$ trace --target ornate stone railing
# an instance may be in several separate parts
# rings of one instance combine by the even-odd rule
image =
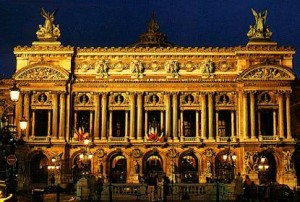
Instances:
[[[278,141],[279,140],[278,136],[264,136],[260,135],[259,137],[259,141]]]
[[[197,140],[197,138],[195,137],[181,137],[181,141],[186,142],[196,142]]]
[[[222,201],[234,200],[234,184],[212,183],[192,184],[178,183],[174,184],[170,183],[168,186],[168,193],[167,200],[183,200],[188,199],[192,201],[215,201],[217,197],[216,195],[218,187],[219,199]],[[126,200],[128,201],[140,199],[141,200],[147,200],[151,197],[151,200],[159,200],[160,195],[159,191],[163,189],[162,185],[157,187],[157,191],[151,192],[152,189],[146,184],[111,184],[111,191],[113,200]],[[102,194],[103,200],[109,200],[109,184],[105,184]]]
[[[40,142],[49,142],[50,141],[50,137],[46,136],[41,136],[43,137],[37,136],[31,136],[29,139],[29,141]]]
[[[126,141],[127,138],[123,137],[110,137],[110,141],[113,142],[122,142]]]

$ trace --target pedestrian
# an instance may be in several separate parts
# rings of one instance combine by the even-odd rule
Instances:
[[[104,181],[102,177],[103,176],[99,176],[97,182],[97,191],[98,201],[101,201],[101,194],[103,190]]]
[[[245,197],[247,201],[251,201],[251,188],[252,182],[248,174],[247,176],[246,174],[245,179],[245,180],[243,184],[244,190],[244,197]]]
[[[238,175],[236,177],[234,181],[235,185],[234,189],[234,193],[236,197],[236,201],[241,201],[244,193],[243,184],[243,179],[240,172],[238,172]]]
[[[164,175],[163,180],[163,201],[166,202],[167,200],[167,196],[169,192],[169,188],[170,178],[169,180],[168,176]]]

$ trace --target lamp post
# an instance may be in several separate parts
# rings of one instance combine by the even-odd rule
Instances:
[[[228,148],[227,153],[222,156],[224,163],[224,167],[226,171],[226,173],[225,177],[226,177],[225,181],[229,183],[231,183],[234,178],[235,162],[237,158],[237,156],[233,153],[231,151],[231,138],[228,138],[227,142],[228,144]]]
[[[260,173],[260,184],[261,184],[265,183],[266,179],[264,178],[267,176],[265,176],[268,171],[269,167],[268,161],[266,157],[265,156],[261,156],[259,160],[258,168]]]
[[[92,153],[89,152],[89,145],[90,141],[87,137],[85,140],[84,138],[84,145],[85,147],[82,152],[79,156],[80,159],[84,166],[84,173],[83,173],[84,175],[87,174],[87,166],[90,162],[93,156]]]

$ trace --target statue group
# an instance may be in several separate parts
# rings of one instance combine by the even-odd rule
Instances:
[[[250,25],[250,28],[247,34],[247,35],[250,39],[251,40],[257,40],[265,39],[269,40],[271,38],[272,34],[272,32],[271,32],[266,24],[267,12],[267,10],[258,13],[253,9],[251,9],[252,11],[253,16],[255,17],[255,21],[256,23],[254,26]]]

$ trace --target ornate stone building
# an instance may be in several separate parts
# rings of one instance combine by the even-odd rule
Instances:
[[[44,12],[45,23],[37,32],[38,41],[33,42],[31,46],[18,46],[14,50],[17,62],[13,78],[22,93],[15,107],[15,119],[10,118],[10,124],[17,123],[24,116],[29,122],[29,127],[23,132],[17,127],[16,139],[25,139],[25,145],[17,147],[19,184],[50,182],[50,172],[54,172],[57,182],[65,183],[72,179],[76,182],[82,171],[89,171],[98,176],[109,177],[116,183],[137,183],[140,175],[147,179],[165,173],[173,182],[190,183],[201,183],[214,178],[229,180],[238,172],[249,175],[257,184],[264,179],[294,186],[296,174],[292,159],[295,148],[295,135],[291,131],[291,103],[292,82],[295,78],[292,61],[295,50],[290,47],[278,47],[276,42],[269,40],[272,34],[265,24],[265,18],[256,20],[256,25],[250,27],[248,34],[249,42],[245,46],[227,47],[182,47],[168,42],[166,35],[161,33],[155,17],[151,18],[146,31],[137,42],[125,47],[114,47],[84,48],[61,45],[59,41],[60,31],[53,21],[53,13]],[[2,114],[12,117],[8,94],[12,81],[2,80],[2,96],[6,97],[6,104],[2,108]],[[263,156],[268,160],[269,169],[262,173],[259,169],[259,162]],[[224,154],[237,157],[232,167],[223,159]],[[81,153],[93,153],[92,160],[80,160]],[[47,170],[53,163],[52,158],[56,159],[55,164],[60,166],[58,170]],[[90,142],[88,146],[83,145],[83,140],[88,138]],[[253,9],[254,17],[259,17]]]

